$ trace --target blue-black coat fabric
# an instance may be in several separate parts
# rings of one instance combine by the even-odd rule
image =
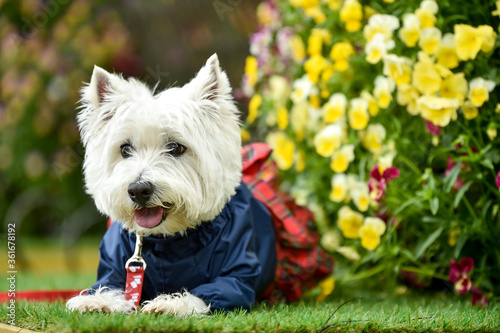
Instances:
[[[250,308],[258,295],[262,292],[274,278],[276,262],[275,233],[269,212],[263,204],[255,199],[243,182],[236,190],[236,194],[226,205],[221,213],[212,221],[203,223],[196,229],[188,230],[186,236],[179,235],[169,236],[150,236],[144,238],[142,254],[147,264],[142,294],[142,301],[154,299],[158,294],[180,292],[185,289],[211,305],[211,309],[221,309],[229,311],[235,308]],[[107,231],[100,245],[100,258],[97,281],[91,288],[90,293],[102,286],[124,289],[126,280],[125,263],[132,256],[135,246],[136,234],[125,231],[120,223],[114,222]]]

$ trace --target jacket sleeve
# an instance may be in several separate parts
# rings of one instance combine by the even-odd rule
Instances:
[[[99,261],[97,279],[96,283],[91,287],[88,293],[90,294],[100,287],[108,287],[114,289],[124,289],[126,280],[126,272],[124,267],[127,260],[132,254],[132,250],[128,236],[119,223],[115,222],[111,226],[107,231],[102,240],[99,249]]]
[[[238,308],[250,309],[255,302],[257,286],[264,270],[269,268],[274,273],[274,266],[267,268],[263,264],[257,253],[259,235],[253,223],[254,219],[265,218],[270,216],[261,216],[258,210],[252,209],[251,202],[233,202],[233,207],[227,212],[226,216],[221,216],[224,222],[214,221],[220,230],[219,235],[216,239],[214,249],[202,257],[198,257],[199,267],[207,267],[212,278],[208,283],[200,285],[189,291],[202,299],[211,306],[212,310],[222,309],[228,311]],[[274,248],[275,244],[269,245]]]

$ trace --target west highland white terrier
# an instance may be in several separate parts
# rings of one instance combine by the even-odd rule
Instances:
[[[283,201],[266,184],[242,182],[242,150],[238,111],[232,98],[230,85],[226,74],[221,70],[217,56],[213,55],[189,83],[180,88],[173,87],[156,94],[134,78],[126,79],[95,66],[90,83],[82,89],[81,110],[78,115],[78,122],[85,150],[84,173],[87,191],[93,198],[98,209],[113,221],[101,243],[97,282],[84,293],[67,301],[67,309],[78,311],[135,312],[141,300],[141,311],[147,313],[162,313],[180,316],[208,313],[213,310],[249,309],[264,292],[271,298],[275,286],[281,289],[289,301],[300,297],[303,285],[310,286],[333,271],[331,260],[317,246],[317,234],[308,232],[312,215],[303,210],[299,215],[304,218],[301,225],[289,212]],[[141,299],[130,300],[125,291],[129,283],[125,267],[128,259],[138,254],[144,259],[144,281],[137,281],[142,291]],[[254,154],[256,158],[269,156],[271,150]],[[283,241],[287,250],[281,251],[280,238],[284,231]],[[275,209],[268,206],[266,200],[274,201]],[[253,190],[261,187],[257,200]],[[246,166],[252,173],[256,173],[254,166]],[[134,247],[142,241],[142,248]]]

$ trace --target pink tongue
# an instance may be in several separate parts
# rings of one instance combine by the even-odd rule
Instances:
[[[134,215],[136,223],[140,226],[146,228],[152,228],[158,225],[161,221],[163,217],[163,213],[164,209],[159,206],[155,207],[147,208],[145,207],[134,211]]]

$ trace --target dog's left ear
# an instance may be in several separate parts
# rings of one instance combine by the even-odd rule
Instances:
[[[197,75],[189,84],[193,95],[191,96],[196,100],[210,100],[215,102],[219,99],[232,99],[231,92],[231,87],[226,74],[220,67],[217,54],[213,54],[207,61],[204,67],[199,71]]]

